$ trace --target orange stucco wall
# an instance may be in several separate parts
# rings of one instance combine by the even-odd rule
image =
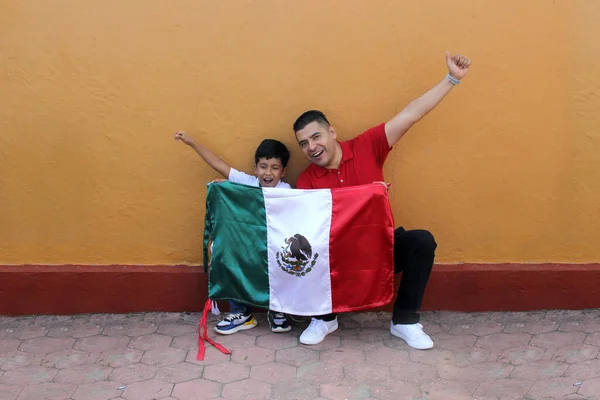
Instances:
[[[600,2],[579,0],[435,1],[191,1],[66,1],[0,0],[0,264],[94,264],[129,263],[152,264],[200,263],[205,183],[218,176],[191,151],[173,140],[173,131],[183,128],[239,169],[251,170],[253,151],[263,137],[279,138],[293,150],[288,180],[292,183],[307,163],[295,143],[290,124],[307,108],[324,110],[343,139],[389,118],[445,75],[444,51],[463,52],[475,60],[469,76],[437,109],[402,139],[388,159],[386,171],[396,222],[408,228],[424,227],[436,234],[440,262],[600,262]]]

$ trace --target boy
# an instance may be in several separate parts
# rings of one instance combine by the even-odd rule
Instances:
[[[255,167],[254,176],[243,173],[231,167],[209,150],[198,143],[183,131],[178,131],[175,135],[175,141],[181,141],[195,150],[205,162],[231,182],[254,186],[278,188],[291,188],[291,186],[280,180],[285,176],[286,168],[290,155],[286,146],[281,142],[271,139],[262,140],[255,153]],[[220,334],[232,334],[239,331],[254,328],[257,324],[250,307],[234,301],[228,301],[230,306],[230,314],[215,326],[215,331]],[[268,311],[268,319],[272,332],[287,332],[292,329],[284,313]]]

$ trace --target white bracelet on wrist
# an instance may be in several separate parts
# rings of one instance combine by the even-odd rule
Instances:
[[[453,77],[449,72],[446,76],[446,79],[451,83],[454,85],[458,85],[460,82],[460,80]]]

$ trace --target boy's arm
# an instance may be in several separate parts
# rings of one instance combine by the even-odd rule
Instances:
[[[231,167],[210,150],[199,144],[192,138],[183,131],[178,131],[175,135],[175,140],[178,141],[180,140],[184,143],[189,146],[210,166],[226,178],[229,178]]]

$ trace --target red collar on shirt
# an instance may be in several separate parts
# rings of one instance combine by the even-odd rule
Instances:
[[[342,158],[338,167],[338,171],[344,162],[349,160],[354,157],[354,153],[351,147],[347,141],[339,142],[341,148],[342,154]],[[332,170],[312,164],[316,167],[315,173],[318,178],[322,177],[330,171]]]

